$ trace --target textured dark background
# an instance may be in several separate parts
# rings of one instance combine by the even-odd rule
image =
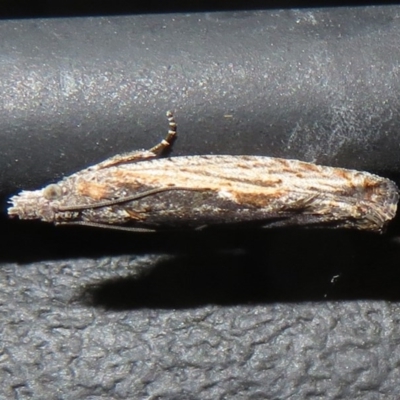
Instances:
[[[99,18],[17,19],[0,21],[0,199],[2,204],[0,267],[0,398],[75,399],[275,399],[290,398],[331,399],[396,399],[400,396],[399,262],[400,258],[399,225],[396,219],[384,236],[348,231],[224,231],[140,235],[84,229],[55,228],[45,224],[10,221],[5,217],[6,199],[21,189],[34,189],[110,155],[129,149],[151,147],[166,131],[165,110],[174,109],[180,134],[172,155],[199,154],[257,154],[287,157],[377,172],[399,182],[400,6],[384,7],[281,9],[103,17]]]

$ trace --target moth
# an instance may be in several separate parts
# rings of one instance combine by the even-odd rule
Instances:
[[[24,219],[36,219],[57,224],[79,225],[139,232],[150,232],[172,229],[200,229],[208,226],[223,225],[257,226],[265,228],[284,227],[315,227],[348,228],[382,233],[388,223],[396,214],[398,198],[398,187],[391,180],[366,172],[326,166],[296,160],[259,156],[203,155],[157,158],[160,154],[172,144],[176,137],[176,124],[172,113],[168,111],[169,130],[165,139],[151,149],[117,155],[38,190],[22,192],[10,198],[9,216]]]

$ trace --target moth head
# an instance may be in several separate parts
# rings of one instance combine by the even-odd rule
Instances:
[[[39,219],[45,221],[51,222],[55,220],[57,209],[59,202],[63,195],[63,191],[61,186],[56,184],[51,184],[40,190],[30,191],[21,191],[18,195],[11,197],[10,202],[11,205],[8,209],[8,214],[13,217],[18,217],[21,219]]]
[[[45,198],[48,200],[56,200],[61,198],[63,194],[63,192],[61,186],[57,184],[51,184],[42,189],[42,190],[44,198]]]

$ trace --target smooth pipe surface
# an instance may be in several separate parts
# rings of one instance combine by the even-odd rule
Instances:
[[[148,148],[155,144],[165,135],[167,128],[165,112],[170,109],[175,112],[179,137],[171,155],[204,154],[255,154],[299,159],[323,164],[371,171],[391,176],[399,173],[400,90],[399,65],[400,6],[380,6],[375,7],[146,15],[110,17],[0,21],[1,50],[0,55],[0,141],[0,187],[2,200],[22,189],[35,189],[112,155],[133,149]]]

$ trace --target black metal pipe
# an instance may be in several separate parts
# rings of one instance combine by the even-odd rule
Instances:
[[[138,148],[149,148],[165,135],[167,127],[165,111],[174,110],[180,135],[172,155],[201,154],[255,154],[293,158],[325,164],[387,173],[400,173],[399,141],[400,121],[399,37],[400,33],[400,6],[373,7],[152,15],[117,17],[0,21],[1,52],[0,57],[0,143],[0,198],[4,199],[21,189],[34,189],[117,153]]]

